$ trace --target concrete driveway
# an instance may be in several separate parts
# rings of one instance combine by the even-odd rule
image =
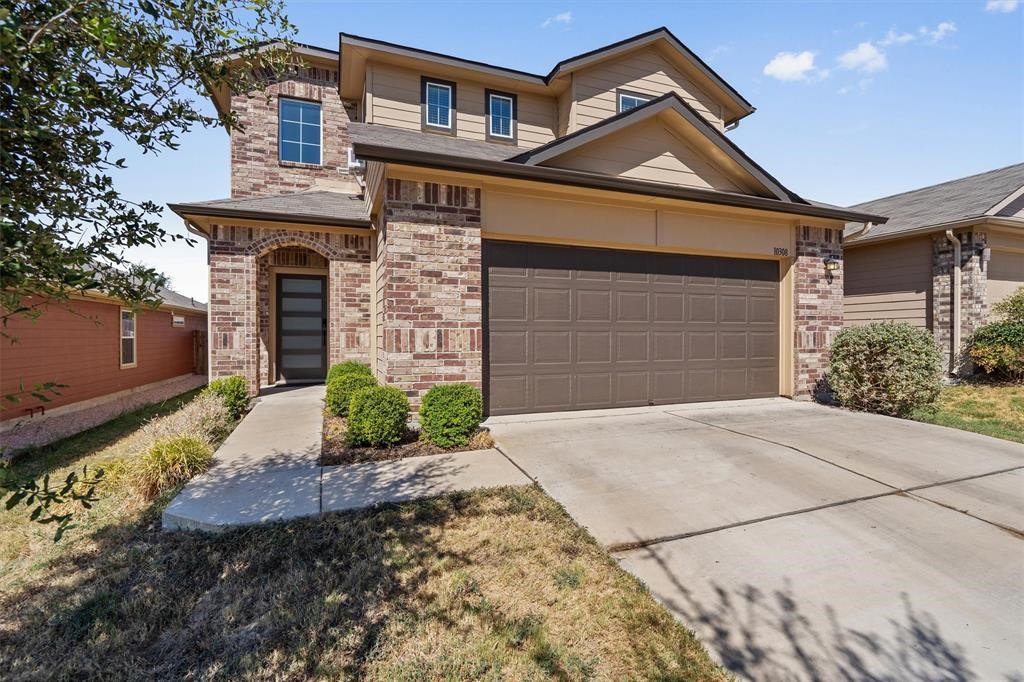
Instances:
[[[488,422],[502,451],[536,480],[682,620],[699,634],[719,660],[742,677],[760,680],[1024,680],[1024,446],[950,429],[778,399],[492,418]]]

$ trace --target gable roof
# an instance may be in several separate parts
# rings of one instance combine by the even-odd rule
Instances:
[[[221,199],[195,202],[168,204],[170,209],[183,218],[190,216],[202,216],[298,223],[344,227],[371,227],[363,195],[323,190],[308,190],[289,194],[232,199]]]
[[[207,311],[207,304],[195,301],[195,299],[183,295],[169,288],[162,288],[158,293],[164,305],[204,313]]]
[[[664,26],[561,60],[545,75],[537,74],[437,52],[343,32],[339,33],[340,61],[344,67],[346,46],[375,49],[484,73],[493,76],[510,78],[533,85],[549,86],[558,79],[574,71],[648,45],[662,42],[673,50],[686,63],[715,87],[738,114],[725,121],[731,123],[753,113],[756,109],[716,72],[684,44],[667,27]],[[349,95],[354,96],[363,89],[361,84],[348,84],[352,90]],[[346,86],[343,78],[342,89]]]
[[[532,165],[543,163],[596,140],[629,127],[666,111],[673,111],[684,119],[708,141],[728,156],[760,184],[781,200],[807,204],[805,200],[787,189],[703,117],[688,103],[673,91],[646,102],[632,109],[620,113],[509,159],[510,161]]]
[[[1024,162],[1002,168],[850,206],[854,210],[889,215],[889,221],[883,226],[874,227],[865,237],[850,237],[850,243],[870,242],[940,229],[949,224],[972,219],[990,217],[1013,217],[1006,209],[1014,206],[1012,196],[1024,187]],[[857,234],[859,227],[847,226],[846,234]]]

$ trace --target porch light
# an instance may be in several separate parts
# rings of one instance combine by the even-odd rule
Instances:
[[[839,260],[832,256],[826,256],[823,261],[826,271],[829,272],[837,271],[840,265]]]

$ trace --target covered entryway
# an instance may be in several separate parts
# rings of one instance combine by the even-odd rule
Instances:
[[[276,341],[278,374],[286,382],[323,381],[327,371],[327,277],[311,275],[278,274],[276,283],[277,337]]]
[[[779,269],[777,261],[484,241],[485,375],[489,413],[494,415],[776,396],[779,392]]]

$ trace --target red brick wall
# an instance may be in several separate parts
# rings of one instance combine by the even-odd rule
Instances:
[[[382,382],[402,388],[416,404],[423,393],[436,383],[465,382],[480,387],[482,382],[482,308],[481,277],[480,190],[468,187],[388,179],[386,191],[384,248],[378,250],[378,267],[383,269],[380,295],[382,331],[378,353],[378,371]]]
[[[347,110],[339,97],[337,69],[311,68],[302,70],[287,80],[269,83],[263,91],[232,96],[231,105],[244,128],[231,134],[231,196],[235,198],[288,193],[305,189],[319,179],[335,179],[347,177],[347,152],[350,145],[348,133],[350,110],[354,113],[354,103]],[[322,146],[320,167],[279,161],[278,137],[279,125],[278,101],[281,96],[313,101],[321,103]]]
[[[794,271],[794,397],[814,395],[820,387],[819,383],[827,367],[829,346],[843,326],[843,279],[841,234],[839,230],[799,225],[797,229]],[[828,256],[840,260],[840,269],[828,273],[823,262]]]
[[[7,339],[0,339],[0,390],[4,396],[18,391],[21,382],[27,389],[50,380],[68,385],[47,404],[25,395],[20,404],[4,409],[0,415],[5,419],[23,416],[29,408],[43,404],[48,409],[97,397],[190,373],[193,369],[193,331],[206,329],[206,317],[202,315],[185,315],[185,327],[173,327],[171,312],[143,309],[137,313],[137,367],[124,369],[120,368],[120,305],[93,301],[73,301],[68,308],[57,305],[50,306],[36,321],[18,316],[9,322],[6,332],[18,341],[12,345]]]

